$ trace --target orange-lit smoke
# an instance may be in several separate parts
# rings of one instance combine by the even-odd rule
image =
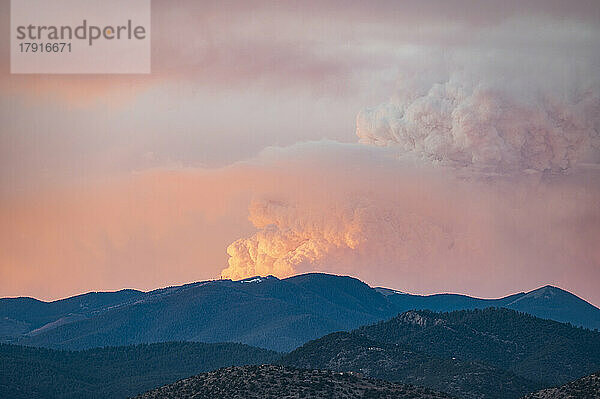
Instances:
[[[0,295],[31,295],[44,298],[54,298],[87,291],[129,287],[149,289],[172,284],[218,277],[221,272],[225,277],[239,278],[258,274],[284,276],[297,272],[319,271],[353,275],[373,285],[384,285],[419,293],[455,291],[491,297],[552,282],[600,304],[596,285],[600,277],[600,222],[600,175],[597,170],[572,171],[571,175],[546,176],[542,174],[490,178],[458,176],[455,171],[398,159],[391,150],[331,142],[318,142],[268,150],[252,161],[217,170],[182,169],[167,171],[151,171],[118,180],[97,182],[6,198],[0,202]]]
[[[350,146],[346,150],[332,150],[333,160],[311,160],[293,170],[280,169],[280,189],[256,196],[249,208],[249,219],[258,231],[232,243],[228,248],[229,266],[222,271],[222,276],[234,279],[271,274],[282,277],[301,272],[318,271],[355,275],[368,281],[417,292],[444,291],[480,292],[484,295],[501,294],[498,286],[513,287],[551,283],[566,285],[575,280],[586,286],[582,273],[599,277],[600,252],[593,243],[600,238],[600,207],[597,200],[600,196],[598,170],[579,170],[570,176],[535,174],[497,177],[459,176],[454,169],[419,166],[406,161],[392,161],[384,152],[371,159],[368,151]],[[322,176],[309,184],[310,189],[293,191],[293,187],[307,187],[307,176]],[[352,166],[350,170],[334,164],[343,157]]]

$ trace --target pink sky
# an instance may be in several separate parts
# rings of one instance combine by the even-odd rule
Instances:
[[[26,295],[48,300],[93,290],[146,289],[218,277],[273,273],[282,276],[315,270],[356,276],[369,283],[417,293],[458,292],[492,298],[553,283],[600,305],[600,212],[599,77],[600,5],[595,1],[433,2],[210,2],[152,1],[152,75],[24,76],[8,74],[8,40],[1,41],[0,93],[0,296]],[[8,0],[0,1],[1,28],[8,36]]]

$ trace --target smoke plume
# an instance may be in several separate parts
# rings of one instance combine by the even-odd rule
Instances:
[[[532,100],[522,101],[511,93],[480,83],[473,85],[462,83],[456,78],[439,83],[434,83],[422,93],[401,91],[389,102],[360,112],[357,118],[357,134],[362,143],[393,147],[402,153],[414,154],[430,162],[499,173],[529,170],[560,172],[570,169],[583,157],[597,159],[600,146],[600,98],[597,91],[579,93],[569,99],[560,99],[549,94],[541,94]]]
[[[223,277],[235,279],[268,274],[284,277],[299,273],[315,271],[354,275],[374,284],[386,284],[413,292],[450,291],[473,292],[473,287],[489,296],[499,285],[517,287],[569,280],[569,271],[575,264],[579,273],[596,274],[600,255],[593,242],[600,239],[600,230],[596,222],[600,216],[597,200],[599,187],[597,170],[576,168],[568,175],[525,174],[497,176],[491,179],[465,178],[453,172],[455,168],[429,166],[411,159],[395,159],[390,149],[356,145],[315,143],[274,151],[284,163],[273,158],[265,163],[265,170],[272,170],[271,162],[277,162],[277,172],[266,175],[273,186],[256,192],[249,208],[249,220],[256,231],[233,242],[227,249],[229,266],[222,271]]]

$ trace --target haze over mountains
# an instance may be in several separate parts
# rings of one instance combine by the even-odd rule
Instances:
[[[481,299],[455,294],[441,294],[425,296],[405,294],[382,288],[372,288],[355,278],[317,273],[310,273],[279,280],[272,276],[251,278],[239,281],[223,280],[206,281],[145,292],[130,290],[101,293],[90,293],[52,302],[44,302],[29,298],[0,298],[0,338],[5,342],[64,349],[83,349],[96,347],[172,341],[222,342],[238,342],[278,351],[289,351],[308,341],[335,331],[351,330],[360,326],[389,318],[408,310],[447,311],[493,307],[504,307],[537,316],[592,329],[600,328],[600,310],[575,295],[555,287],[548,286],[526,293],[519,293],[499,299]]]

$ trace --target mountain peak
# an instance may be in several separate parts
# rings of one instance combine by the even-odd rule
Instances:
[[[544,286],[536,289],[526,293],[524,297],[528,297],[550,299],[558,295],[573,295],[569,293],[569,292],[555,286],[549,285]]]
[[[542,290],[555,291],[565,292],[566,291],[558,287],[551,285],[550,286],[549,284],[532,291]]]

